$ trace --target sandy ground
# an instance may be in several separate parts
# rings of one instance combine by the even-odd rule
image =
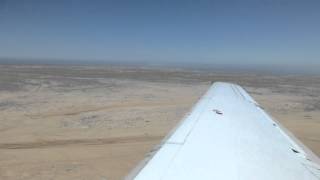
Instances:
[[[1,65],[0,70],[0,179],[88,179],[92,180],[121,179],[130,172],[175,125],[202,95],[214,81],[226,81],[235,82],[241,85],[273,116],[292,132],[318,155],[320,155],[320,78],[308,76],[279,76],[271,75],[200,72],[181,70],[177,69],[173,70],[146,69],[117,67],[35,66],[15,66]]]

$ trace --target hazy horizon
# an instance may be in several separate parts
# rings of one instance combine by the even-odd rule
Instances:
[[[231,0],[223,1],[218,0],[182,1],[143,1],[115,0],[103,1],[99,0],[42,1],[37,0],[23,1],[15,1],[1,0],[0,5],[0,63],[19,63],[17,62],[48,64],[106,64],[111,63],[154,66],[195,67],[209,68],[214,67],[236,69],[262,70],[293,73],[319,73],[320,65],[320,26],[318,22],[320,18],[320,1],[312,0],[303,1],[295,0],[262,0],[256,1],[252,0],[236,1]]]
[[[197,71],[228,72],[226,73],[256,73],[269,75],[273,74],[284,75],[291,75],[295,74],[300,75],[320,75],[318,67],[310,68],[302,68],[295,66],[283,66],[261,65],[252,64],[250,65],[243,65],[221,64],[211,64],[181,63],[177,62],[167,63],[153,63],[142,61],[137,61],[133,62],[127,61],[114,61],[110,60],[106,61],[88,60],[74,60],[52,59],[45,59],[47,60],[39,59],[24,59],[2,58],[0,56],[0,65],[49,65],[58,66],[62,65],[73,66],[112,66],[134,68],[152,68],[177,69]]]

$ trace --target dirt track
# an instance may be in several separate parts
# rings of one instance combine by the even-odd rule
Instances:
[[[157,141],[161,140],[162,136],[141,136],[133,137],[135,136],[130,136],[128,137],[107,138],[103,139],[82,139],[62,140],[42,141],[32,142],[14,143],[8,144],[10,143],[4,144],[0,144],[0,149],[26,149],[45,148],[57,147],[66,146],[80,146],[101,145],[111,144],[130,143],[144,142],[153,141]]]

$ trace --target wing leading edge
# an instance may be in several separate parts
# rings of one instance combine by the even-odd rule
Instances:
[[[127,178],[138,180],[161,180],[165,179],[186,180],[190,179],[257,180],[320,180],[320,172],[319,159],[308,149],[302,145],[288,132],[278,123],[265,113],[256,101],[245,92],[240,86],[234,84],[218,82],[214,84],[199,101],[192,110],[175,130],[161,145],[158,151],[145,164],[138,172]]]

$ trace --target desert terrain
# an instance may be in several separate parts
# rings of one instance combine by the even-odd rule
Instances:
[[[197,71],[178,69],[164,69],[129,67],[103,66],[65,66],[43,65],[0,65],[0,179],[20,180],[37,179],[71,180],[69,179],[98,180],[122,179],[141,161],[184,116],[210,86],[212,82],[219,81],[233,82],[242,86],[265,108],[267,112],[279,121],[316,154],[320,156],[320,77],[316,76],[290,75],[275,75],[261,74]]]

